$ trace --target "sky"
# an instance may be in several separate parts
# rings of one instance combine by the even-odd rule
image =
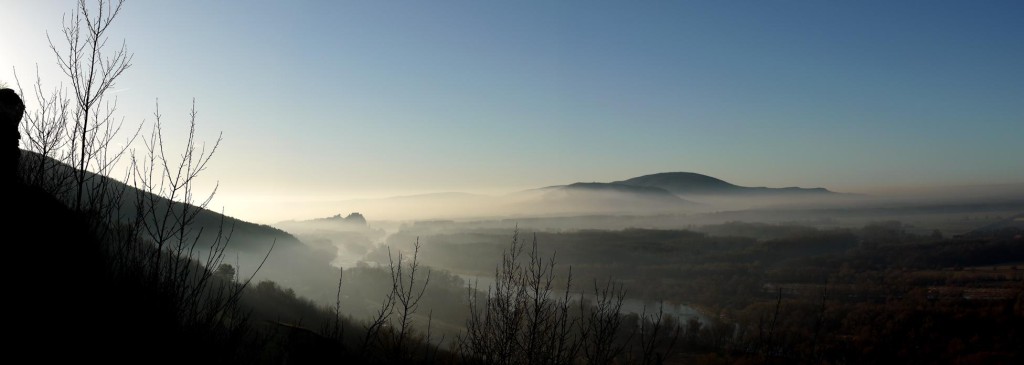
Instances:
[[[200,183],[208,189],[219,182],[216,204],[233,216],[263,222],[288,219],[289,212],[274,210],[277,202],[318,201],[454,191],[493,194],[580,181],[614,181],[657,172],[686,171],[702,173],[740,185],[822,187],[851,193],[893,187],[1023,183],[1024,171],[1024,1],[859,1],[855,2],[781,1],[185,1],[128,1],[109,32],[114,43],[123,40],[134,55],[133,64],[113,89],[127,123],[151,123],[158,98],[168,135],[184,137],[188,109],[195,100],[200,140],[212,141],[222,132],[224,140]],[[48,31],[59,49],[61,17],[74,10],[74,1],[0,1],[0,81],[13,85],[15,69],[25,87],[37,68],[46,86],[63,82],[46,39]]]

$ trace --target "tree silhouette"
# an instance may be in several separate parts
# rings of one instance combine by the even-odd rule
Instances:
[[[128,52],[126,45],[123,41],[120,48],[108,52],[109,33],[110,27],[123,8],[124,0],[111,1],[97,0],[95,8],[91,8],[85,0],[79,0],[76,12],[65,18],[61,31],[65,45],[59,46],[47,35],[51,49],[56,56],[60,69],[70,80],[75,108],[71,112],[74,123],[73,132],[80,140],[72,147],[78,154],[77,192],[74,207],[80,210],[83,206],[83,193],[86,187],[86,170],[90,167],[103,167],[108,161],[99,161],[107,151],[95,147],[108,147],[109,143],[94,143],[97,138],[104,138],[103,131],[120,130],[121,124],[113,127],[113,114],[116,110],[116,101],[106,100],[107,93],[114,85],[117,78],[130,68],[133,55]]]

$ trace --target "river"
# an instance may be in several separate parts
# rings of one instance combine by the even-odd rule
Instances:
[[[662,303],[664,314],[675,318],[684,323],[691,318],[695,318],[700,322],[705,325],[709,323],[709,318],[694,308],[683,304]],[[649,316],[658,312],[659,308],[659,302],[626,297],[623,301],[620,312],[624,314],[634,314],[641,315],[645,313]],[[486,291],[489,286],[493,288],[496,280],[493,276],[458,274],[467,284],[476,286],[481,291]],[[554,298],[560,298],[564,297],[565,291],[555,290],[553,289],[550,296]],[[589,300],[594,300],[594,294],[584,294],[583,297]],[[574,293],[569,296],[578,299],[579,293]]]

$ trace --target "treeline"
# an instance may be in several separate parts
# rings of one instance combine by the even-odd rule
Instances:
[[[613,279],[624,284],[632,297],[657,301],[664,300],[681,303],[690,303],[718,307],[760,287],[765,270],[786,261],[804,257],[845,252],[859,246],[857,232],[842,229],[824,230],[802,227],[798,229],[784,229],[799,234],[762,240],[751,236],[721,236],[686,230],[629,229],[618,231],[587,230],[570,232],[536,232],[535,238],[542,243],[541,254],[548,256],[556,253],[562,271],[571,266],[575,277],[585,281]],[[429,265],[469,274],[485,274],[492,271],[503,249],[507,234],[494,230],[465,231],[418,236],[425,248],[423,261]],[[388,247],[407,249],[422,231],[406,230],[388,237]],[[385,252],[380,250],[367,256],[381,262]]]
[[[1021,358],[1013,344],[1021,342],[1021,293],[1024,289],[1024,250],[1020,230],[1006,228],[987,233],[945,238],[938,232],[920,233],[897,221],[870,223],[859,229],[830,229],[735,222],[691,231],[652,230],[592,231],[537,233],[544,255],[557,252],[560,264],[571,265],[574,277],[582,281],[613,277],[634,297],[685,303],[701,309],[712,318],[695,324],[679,354],[710,363],[754,362],[803,363],[872,363],[892,361],[911,363],[959,362],[966,363],[1013,363]],[[458,233],[437,233],[420,238],[433,254],[423,256],[431,263],[471,273],[483,270],[501,247],[497,232],[482,230]],[[393,246],[418,232],[411,230],[394,236]],[[735,227],[741,236],[723,236]],[[977,267],[1004,264],[994,269]]]

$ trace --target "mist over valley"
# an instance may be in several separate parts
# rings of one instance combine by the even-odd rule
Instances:
[[[1024,364],[1024,109],[1024,3],[760,2],[687,1],[683,2],[255,2],[78,0],[71,2],[3,2],[0,14],[0,133],[7,147],[0,164],[8,242],[5,253],[8,356],[14,362],[132,364],[455,364],[542,365],[685,364]]]

